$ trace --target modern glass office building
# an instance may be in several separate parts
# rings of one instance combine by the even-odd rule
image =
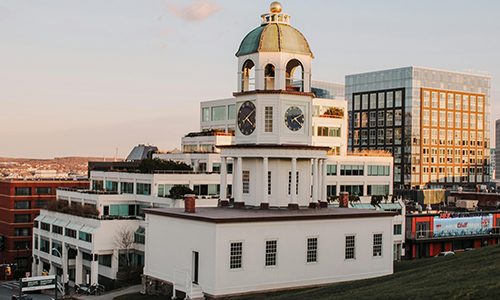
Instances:
[[[490,118],[490,88],[491,78],[488,76],[437,70],[418,67],[407,67],[346,76],[346,94],[349,110],[349,150],[356,151],[370,149],[387,150],[394,154],[394,188],[414,188],[474,185],[490,181]]]

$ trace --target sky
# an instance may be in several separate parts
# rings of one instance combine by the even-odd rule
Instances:
[[[251,30],[260,25],[260,15],[268,11],[270,1],[254,0],[37,0],[0,0],[0,156],[13,157],[48,158],[66,156],[126,156],[134,145],[142,143],[153,144],[164,150],[180,148],[180,139],[185,133],[199,130],[199,101],[231,97],[237,83],[236,51],[243,37]],[[312,79],[344,83],[344,75],[412,65],[492,75],[491,91],[492,121],[500,117],[500,107],[495,103],[500,97],[500,40],[498,30],[500,26],[500,1],[480,0],[421,0],[417,1],[373,0],[282,0],[283,11],[292,16],[291,23],[305,35],[315,55]]]

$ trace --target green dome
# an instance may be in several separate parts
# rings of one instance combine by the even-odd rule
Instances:
[[[238,51],[236,54],[237,57],[259,52],[286,52],[313,56],[308,43],[302,33],[290,25],[281,23],[268,23],[256,28],[246,35],[241,43]]]

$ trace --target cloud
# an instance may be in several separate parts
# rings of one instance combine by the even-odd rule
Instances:
[[[219,11],[222,8],[218,4],[211,0],[194,0],[189,4],[184,6],[180,6],[172,3],[169,1],[166,2],[166,6],[169,13],[180,18],[184,20],[193,22],[205,20],[206,19]]]

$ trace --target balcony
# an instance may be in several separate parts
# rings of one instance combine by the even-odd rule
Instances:
[[[468,231],[464,230],[463,232],[445,232],[435,233],[430,230],[413,232],[409,231],[406,232],[406,239],[415,240],[438,240],[451,239],[473,237],[487,237],[491,236],[496,237],[500,237],[500,227],[494,227],[473,231]]]

